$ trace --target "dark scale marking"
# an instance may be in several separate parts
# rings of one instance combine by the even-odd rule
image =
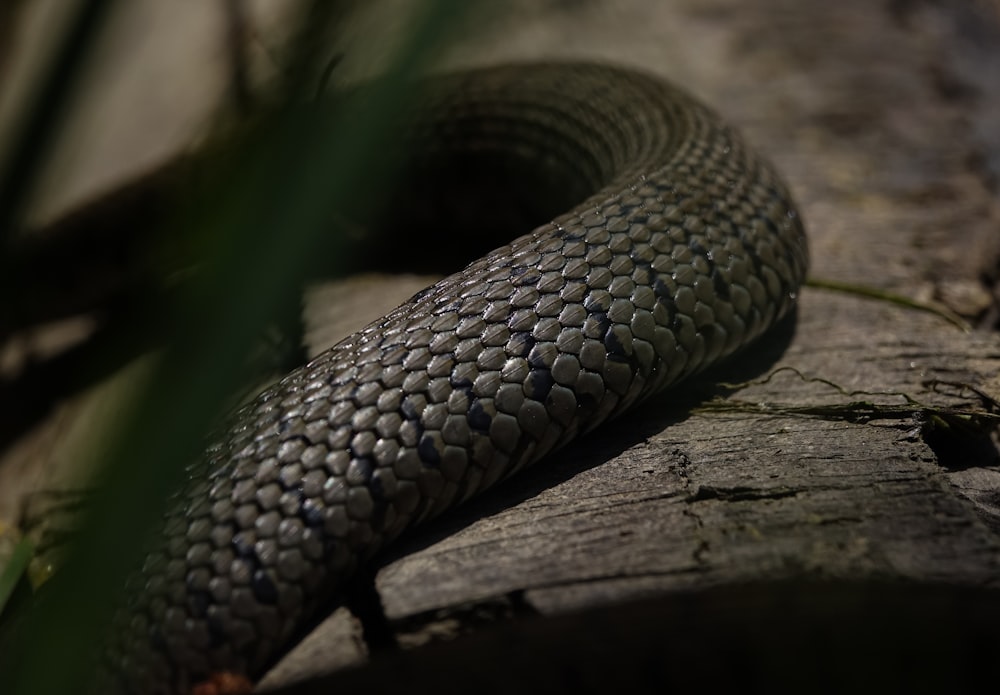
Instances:
[[[368,485],[372,479],[372,474],[375,469],[376,465],[373,459],[368,456],[356,456],[352,454],[351,467],[361,471],[362,479],[365,485]]]
[[[303,498],[301,487],[302,487],[301,480],[294,479],[287,483],[280,477],[275,481],[284,493],[298,493],[298,497],[300,504]]]
[[[637,261],[636,266],[632,273],[633,281],[638,285],[649,285],[655,274],[651,267],[653,263],[644,261]]]
[[[526,267],[524,272],[520,274],[518,278],[512,278],[512,284],[516,287],[521,287],[534,284],[541,278],[541,272],[534,268],[530,267]]]
[[[487,432],[492,424],[492,418],[489,413],[485,410],[479,399],[477,399],[472,402],[467,415],[467,421],[472,428],[478,431]]]
[[[764,225],[772,235],[772,238],[778,240],[783,246],[787,246],[781,239],[781,232],[779,226],[775,222],[775,221],[769,218],[765,218],[763,221]],[[788,250],[791,254],[791,249]]]
[[[312,498],[307,498],[302,502],[299,513],[299,516],[305,525],[310,528],[315,528],[323,526],[325,520],[322,508]]]
[[[248,543],[244,536],[244,531],[235,533],[231,541],[231,545],[237,557],[251,562],[255,567],[259,565],[258,559],[252,543]]]
[[[576,228],[576,231],[572,231],[560,227],[554,234],[560,238],[568,240],[578,240],[584,238],[587,233],[587,229],[581,226]]]
[[[524,390],[525,396],[536,401],[543,402],[548,396],[555,382],[549,370],[542,368],[533,368],[526,378],[524,385]]]
[[[717,295],[724,299],[729,299],[729,287],[724,278],[720,277],[718,264],[715,260],[710,250],[705,248],[701,243],[696,240],[692,240],[689,245],[694,253],[701,256],[705,259],[709,269],[709,275],[713,282],[713,286]]]
[[[417,449],[418,454],[424,463],[434,465],[440,463],[440,454],[436,446],[433,438],[425,434],[421,436]]]
[[[605,312],[596,312],[591,314],[591,318],[597,321],[600,334],[604,335],[608,333],[613,325],[613,323]]]
[[[281,419],[278,424],[278,433],[282,434],[286,433],[291,426],[299,419],[295,418],[291,418],[289,419]],[[290,441],[296,437],[291,437],[287,439]],[[284,438],[282,441],[286,441]]]
[[[510,347],[508,354],[512,357],[522,357],[527,358],[536,345],[536,340],[531,333],[525,332],[519,332],[512,335],[508,343]]]
[[[548,369],[549,365],[545,361],[543,349],[538,351],[532,351],[526,358],[529,365],[533,371],[537,369]]]
[[[607,330],[604,335],[604,344],[607,349],[609,356],[620,356],[624,359],[627,359],[627,349],[618,338],[614,331],[610,330]]]
[[[414,421],[419,422],[420,418],[420,414],[409,397],[403,399],[399,409],[400,412],[407,421]]]
[[[743,231],[739,236],[742,247],[746,253],[746,259],[752,267],[754,275],[759,275],[761,269],[764,265],[756,250],[756,246],[747,236]]]
[[[471,396],[473,386],[473,382],[467,378],[460,378],[453,375],[450,378],[450,383],[454,390],[465,393]]]
[[[367,483],[367,487],[376,505],[376,509],[381,507],[384,515],[384,508],[386,497],[386,492],[383,479],[379,477],[372,477],[369,474]]]
[[[593,294],[588,294],[584,299],[583,305],[592,316],[602,315],[603,311],[603,308],[595,298]]]
[[[417,292],[411,297],[410,302],[418,302],[432,295],[432,294],[436,289],[433,285]]]
[[[653,291],[657,298],[665,305],[669,301],[672,307],[673,301],[673,297],[664,281],[658,277],[653,284]]]
[[[257,569],[254,573],[251,582],[251,588],[256,599],[262,603],[270,605],[276,604],[278,597],[278,591],[273,581],[267,572],[262,569]]]
[[[663,307],[667,315],[667,321],[671,326],[676,327],[677,325],[677,306],[674,302],[674,297],[660,296],[656,298],[656,303]]]
[[[704,257],[711,262],[710,252],[696,239],[690,239],[688,246],[694,254]]]
[[[711,277],[716,295],[722,299],[728,301],[730,298],[730,285],[723,276],[717,265],[713,265]]]

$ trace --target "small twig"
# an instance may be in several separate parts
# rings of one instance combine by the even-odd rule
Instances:
[[[927,428],[958,430],[967,433],[984,433],[1000,427],[1000,402],[979,389],[969,384],[937,380],[926,381],[922,385],[934,391],[938,385],[947,385],[976,394],[982,404],[980,408],[939,407],[926,404],[903,392],[896,391],[876,392],[864,390],[849,390],[834,382],[820,377],[808,377],[795,367],[785,366],[772,371],[762,378],[740,383],[720,383],[719,386],[733,392],[739,391],[751,386],[767,384],[777,375],[784,372],[792,373],[804,382],[821,384],[831,388],[844,397],[855,399],[859,397],[895,397],[904,400],[902,404],[882,404],[867,400],[853,400],[849,403],[799,406],[783,404],[754,403],[720,397],[711,400],[692,410],[700,413],[723,412],[749,412],[763,414],[813,417],[858,422],[865,422],[877,419],[893,419],[916,418]]]
[[[962,317],[940,304],[923,302],[885,290],[875,287],[820,278],[811,277],[806,280],[806,286],[835,291],[858,296],[880,300],[913,309],[937,315],[965,332],[971,332],[972,328]]]

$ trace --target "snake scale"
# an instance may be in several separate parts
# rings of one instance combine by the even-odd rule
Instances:
[[[807,247],[801,221],[779,176],[710,111],[661,79],[626,69],[586,64],[538,64],[486,68],[430,79],[415,118],[416,143],[456,152],[496,152],[573,172],[589,189],[586,199],[564,214],[454,273],[282,379],[236,413],[228,430],[211,445],[164,522],[161,539],[132,578],[107,652],[115,690],[138,693],[183,693],[216,671],[259,677],[363,562],[407,529],[460,503],[639,402],[749,345],[792,308],[807,267]]]

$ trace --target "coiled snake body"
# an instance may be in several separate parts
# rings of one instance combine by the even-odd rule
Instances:
[[[130,692],[183,692],[214,671],[259,675],[363,561],[408,528],[478,493],[640,401],[737,351],[762,334],[792,307],[807,266],[806,238],[788,193],[774,172],[708,110],[661,80],[627,70],[591,65],[524,65],[477,70],[433,81],[420,117],[446,149],[508,151],[573,172],[590,187],[589,197],[571,210],[448,277],[282,379],[238,413],[233,426],[215,444],[164,524],[162,542],[132,579],[130,598],[116,620],[110,658],[121,688]]]

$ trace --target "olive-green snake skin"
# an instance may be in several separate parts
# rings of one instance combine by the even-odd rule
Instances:
[[[451,275],[282,379],[237,413],[230,429],[213,446],[163,525],[162,542],[132,579],[107,652],[116,688],[130,693],[183,693],[215,671],[260,676],[363,562],[407,529],[458,504],[636,404],[750,344],[792,308],[808,263],[804,232],[789,195],[776,173],[708,110],[658,78],[627,70],[591,65],[521,65],[471,71],[430,81],[415,132],[456,153],[488,150],[572,171],[590,186],[589,197],[570,211]]]

